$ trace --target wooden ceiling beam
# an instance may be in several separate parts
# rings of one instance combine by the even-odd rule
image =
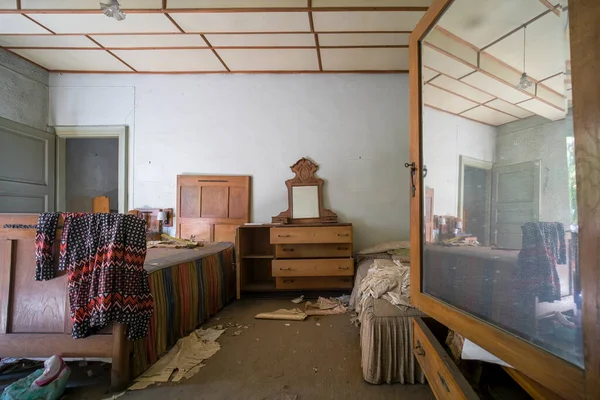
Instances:
[[[278,31],[238,32],[227,31],[221,32],[217,32],[195,31],[183,33],[187,35],[196,35],[200,34],[213,35],[275,35],[298,34],[311,34],[314,32],[308,31]],[[85,33],[54,33],[58,36],[82,36],[86,35],[99,36],[120,36],[143,35],[182,35],[181,32],[116,32],[108,33],[104,32],[98,33],[89,32]],[[410,34],[410,31],[315,31],[314,33],[321,34]],[[0,33],[0,36],[45,36],[45,35],[37,33]]]
[[[316,70],[262,70],[218,71],[134,71],[115,71],[93,70],[50,70],[43,68],[52,73],[94,74],[166,74],[170,75],[193,74],[358,74],[408,74],[409,70],[326,70],[322,71]]]
[[[50,33],[54,35],[56,33],[42,24],[24,13],[21,15],[37,25],[41,27]]]
[[[377,48],[407,48],[407,45],[358,45],[336,46],[273,46],[219,46],[207,45],[205,46],[154,46],[150,47],[146,46],[125,47],[111,46],[106,46],[101,48],[95,47],[67,46],[5,46],[6,49],[19,50],[27,49],[32,50],[112,50],[110,51],[119,50],[198,50],[202,49],[229,50],[246,50],[291,49],[354,49]],[[94,40],[94,43],[98,44],[98,42]]]
[[[314,36],[314,40],[316,48],[316,52],[318,61],[319,71],[323,71],[322,61],[320,48],[319,47],[319,38],[317,33],[315,33],[314,23],[313,18],[312,12],[308,12],[310,30],[311,32]],[[307,0],[307,6],[310,10],[312,7],[312,0]]]
[[[425,12],[428,7],[407,7],[400,6],[396,7],[280,7],[244,8],[189,8],[179,9],[175,8],[171,9],[166,8],[154,9],[127,9],[123,8],[122,11],[129,14],[184,13],[268,13],[275,12],[284,13],[288,12],[292,13],[297,12],[358,12],[381,11],[412,12]],[[4,9],[0,10],[0,14],[18,14],[22,13],[43,14],[103,14],[99,7],[98,9]]]
[[[109,50],[108,50],[101,44],[92,38],[88,35],[86,35],[87,38],[98,46],[103,50],[105,51],[123,64],[132,70],[132,72],[138,72],[134,68],[122,59],[115,54]]]
[[[210,49],[214,55],[220,62],[226,70],[228,72],[232,72],[218,53],[213,47],[209,40],[202,34],[200,34],[201,38],[204,40],[206,44]]]

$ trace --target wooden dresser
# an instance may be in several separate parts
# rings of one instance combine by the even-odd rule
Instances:
[[[242,292],[258,291],[305,290],[351,289],[353,285],[354,266],[353,253],[353,233],[351,224],[304,224],[302,225],[262,225],[240,226],[237,232],[237,259],[238,289],[237,294],[239,299]]]

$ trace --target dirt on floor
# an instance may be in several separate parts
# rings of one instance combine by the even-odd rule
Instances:
[[[299,322],[254,319],[254,315],[282,308],[298,307],[287,299],[248,299],[232,303],[203,325],[205,327],[229,323],[247,325],[247,329],[229,328],[218,340],[222,347],[195,376],[178,384],[165,384],[138,391],[129,391],[119,398],[124,400],[139,399],[149,400],[184,399],[277,399],[317,400],[323,399],[434,399],[433,395],[428,385],[372,385],[363,381],[360,360],[359,329],[350,323],[350,314],[311,317]],[[91,378],[86,375],[90,367],[77,368],[63,399],[87,399],[91,400],[111,398],[108,392],[110,366],[94,365]],[[238,336],[233,333],[242,330]]]

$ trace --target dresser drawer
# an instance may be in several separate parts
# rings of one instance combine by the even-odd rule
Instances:
[[[338,244],[280,244],[276,245],[275,254],[276,258],[337,258],[352,257],[352,244],[348,243],[340,243]]]
[[[291,244],[314,243],[352,243],[352,226],[338,226],[324,227],[320,226],[318,227],[275,227],[270,229],[270,240],[271,244]]]
[[[325,276],[352,276],[354,273],[354,263],[352,258],[345,258],[341,259],[315,259],[293,260],[272,260],[272,276],[277,277],[302,277]]]
[[[353,285],[353,281],[352,277],[276,277],[276,289],[290,290],[309,289],[350,289]]]
[[[480,399],[477,395],[433,334],[421,318],[415,317],[413,320],[413,352],[425,374],[436,399]]]

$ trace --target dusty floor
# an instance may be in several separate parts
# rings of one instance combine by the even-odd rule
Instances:
[[[239,336],[234,336],[235,328],[229,328],[218,340],[223,346],[194,377],[177,385],[164,385],[139,391],[127,392],[120,400],[140,399],[156,400],[177,399],[282,399],[284,394],[297,395],[297,399],[434,399],[428,385],[371,385],[362,380],[358,329],[349,323],[350,314],[311,318],[301,322],[258,320],[253,319],[255,314],[282,308],[293,308],[294,304],[287,299],[250,299],[235,302],[224,309],[203,326],[207,327],[228,322],[249,325]],[[64,399],[107,399],[108,372],[106,368],[95,371],[98,376],[87,380],[94,386],[67,389]]]

